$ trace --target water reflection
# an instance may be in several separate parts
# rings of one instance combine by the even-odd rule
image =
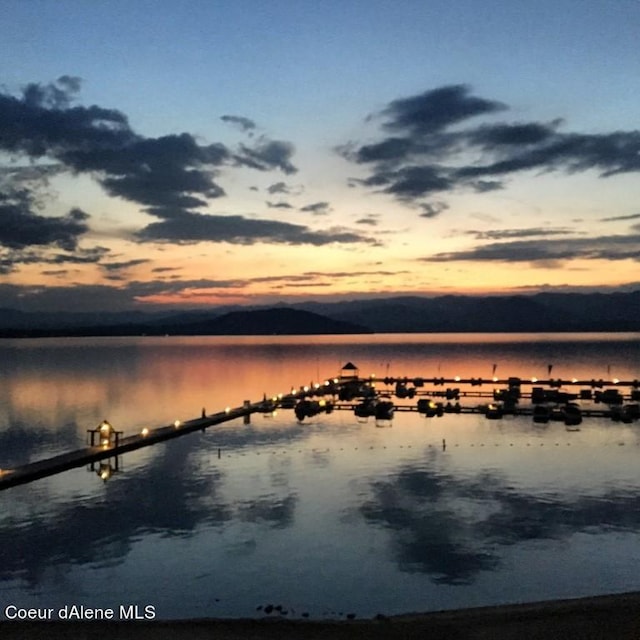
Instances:
[[[45,450],[52,452],[56,450],[70,450],[79,446],[78,433],[78,425],[72,422],[64,424],[60,427],[53,430],[40,425],[26,424],[18,420],[11,422],[8,428],[0,431],[0,467],[10,468],[28,463],[36,455]]]
[[[426,573],[434,583],[455,585],[473,583],[481,572],[499,569],[501,557],[500,547],[536,540],[566,540],[577,532],[600,533],[609,531],[636,532],[640,531],[640,496],[633,490],[612,489],[597,496],[568,496],[560,491],[539,495],[516,490],[504,475],[494,471],[482,471],[468,478],[453,474],[443,467],[439,453],[430,448],[426,453],[428,463],[405,465],[388,479],[371,481],[371,497],[360,506],[360,513],[370,525],[385,527],[391,531],[392,554],[401,571]]]
[[[60,599],[102,606],[110,600],[155,598],[161,616],[250,615],[264,601],[300,602],[299,610],[321,610],[329,602],[370,614],[487,603],[512,598],[575,596],[576,585],[591,584],[583,590],[638,588],[638,561],[625,558],[626,545],[637,544],[640,525],[636,467],[638,426],[602,423],[569,435],[557,424],[537,425],[528,419],[509,419],[488,423],[483,417],[459,415],[430,420],[398,411],[390,430],[359,423],[351,413],[337,411],[300,424],[289,411],[268,419],[256,415],[246,427],[239,421],[123,456],[120,471],[105,483],[83,468],[0,493],[0,579],[4,592],[29,607]],[[488,377],[495,362],[501,375],[545,374],[551,361],[557,377],[604,377],[610,363],[612,376],[637,379],[640,345],[637,336],[622,340],[556,339],[484,336],[325,336],[320,337],[137,339],[0,342],[0,358],[11,366],[0,370],[0,466],[22,463],[83,444],[87,430],[105,417],[124,434],[213,411],[304,384],[353,360],[362,371],[403,375],[464,375]],[[561,561],[573,571],[557,591],[550,593],[540,563],[550,572]],[[603,585],[583,580],[588,571],[596,572],[618,552]],[[211,594],[225,594],[225,601],[211,610]]]

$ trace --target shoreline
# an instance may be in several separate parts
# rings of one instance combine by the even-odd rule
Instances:
[[[371,619],[339,620],[293,620],[281,618],[167,620],[132,622],[34,622],[0,621],[0,635],[7,640],[22,638],[56,640],[65,638],[125,640],[132,637],[153,640],[185,639],[194,640],[214,639],[219,640],[268,639],[275,638],[285,640],[302,638],[306,640],[364,638],[372,640],[427,638],[431,640],[468,638],[475,639],[522,640],[530,638],[550,639],[554,638],[590,640],[609,638],[640,639],[640,591],[599,596],[422,613],[409,613]]]

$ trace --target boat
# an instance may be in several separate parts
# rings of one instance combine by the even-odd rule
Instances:
[[[393,417],[394,409],[394,405],[392,401],[387,397],[383,396],[375,405],[375,416],[376,420],[391,420]]]

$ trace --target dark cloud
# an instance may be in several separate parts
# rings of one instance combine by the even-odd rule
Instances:
[[[421,217],[430,218],[436,217],[441,213],[449,208],[449,207],[446,203],[439,201],[435,202],[427,203],[421,203],[420,207],[422,210]]]
[[[494,118],[508,109],[504,104],[472,95],[468,86],[454,85],[439,88],[414,96],[393,101],[376,117],[382,119],[381,130],[392,134],[380,140],[359,145],[352,142],[339,148],[337,152],[352,162],[370,167],[369,176],[359,180],[351,179],[350,185],[360,184],[390,194],[406,202],[419,202],[435,193],[453,192],[465,188],[481,193],[503,188],[505,178],[529,170],[576,172],[596,169],[603,178],[621,173],[640,171],[640,131],[619,131],[597,134],[565,133],[560,130],[564,122],[559,119],[549,122],[486,122],[477,124],[468,122],[482,116]]]
[[[183,212],[166,217],[160,222],[152,223],[136,234],[139,241],[172,242],[183,244],[191,244],[205,241],[249,245],[261,242],[296,245],[308,244],[318,246],[336,243],[374,243],[373,240],[344,229],[330,229],[322,231],[314,231],[305,226],[270,220],[248,218],[238,215],[209,215],[191,212]]]
[[[267,188],[268,193],[273,195],[274,194],[287,194],[291,193],[291,189],[283,182],[278,182],[271,185]]]
[[[225,122],[233,125],[237,127],[243,131],[250,131],[255,129],[256,125],[254,121],[248,118],[240,116],[228,115],[221,116],[221,120]]]
[[[74,79],[64,76],[55,83],[47,85],[28,85],[18,97],[0,93],[0,149],[14,153],[21,153],[33,159],[55,160],[76,173],[91,173],[110,194],[150,207],[179,207],[188,209],[205,205],[207,199],[221,196],[225,192],[213,181],[214,169],[232,159],[229,150],[222,144],[199,145],[190,134],[169,135],[156,138],[146,138],[132,131],[126,116],[117,110],[97,107],[70,106],[79,83]]]
[[[264,171],[278,169],[289,175],[296,172],[291,160],[294,150],[290,143],[261,137],[251,145],[241,145],[239,152],[231,152],[223,143],[200,145],[192,135],[185,133],[148,138],[134,132],[124,114],[114,109],[76,106],[72,104],[80,85],[78,78],[64,76],[49,85],[28,84],[19,96],[0,94],[0,150],[23,155],[40,163],[47,162],[74,172],[91,174],[109,194],[142,205],[145,211],[161,220],[140,231],[138,239],[185,242],[199,241],[206,238],[245,243],[257,241],[322,244],[333,242],[360,242],[363,238],[351,233],[315,233],[303,227],[285,227],[269,221],[257,221],[237,216],[227,219],[208,216],[195,211],[208,205],[209,200],[223,196],[225,192],[215,180],[220,168],[226,165],[245,166]],[[47,218],[34,214],[24,200],[6,197],[1,201],[3,224],[0,241],[5,246],[13,248],[39,244],[54,244],[69,250],[76,249],[78,237],[88,229],[86,213],[74,209],[64,218]],[[255,123],[244,117],[227,115],[222,120],[246,130],[255,129]],[[274,192],[287,188],[282,184]]]
[[[76,250],[79,237],[88,231],[87,219],[89,218],[88,214],[77,208],[71,209],[64,217],[47,217],[38,215],[32,210],[33,200],[31,193],[25,190],[0,193],[0,245],[12,249],[22,249],[36,245],[52,245],[70,251]]]
[[[96,247],[85,249],[79,248],[72,253],[59,253],[52,251],[48,248],[44,249],[39,247],[30,247],[25,249],[17,250],[10,249],[0,250],[0,274],[7,274],[13,272],[18,266],[33,264],[45,265],[49,264],[53,265],[74,264],[94,264],[98,263],[109,253],[109,249],[102,247]]]
[[[146,259],[131,259],[131,260],[120,262],[115,262],[103,263],[99,266],[105,270],[109,272],[120,271],[125,270],[138,265],[143,264],[150,262],[150,260]]]
[[[294,152],[294,148],[291,143],[284,141],[269,140],[262,136],[252,148],[245,145],[240,145],[240,152],[234,156],[236,163],[240,166],[244,166],[263,171],[278,169],[289,175],[297,172],[297,168],[290,162]]]
[[[266,202],[267,207],[272,208],[288,209],[292,209],[293,207],[292,205],[286,202],[278,202],[274,203],[269,201]]]
[[[421,259],[428,262],[471,261],[532,262],[559,261],[573,259],[582,259],[623,260],[627,259],[640,260],[640,234],[634,235],[620,235],[583,238],[550,239],[491,243],[463,251],[440,253]]]
[[[309,204],[300,208],[300,212],[306,212],[311,213],[314,215],[324,215],[328,214],[331,210],[330,204],[323,201]]]
[[[469,95],[471,89],[464,85],[452,85],[426,91],[422,94],[392,101],[381,113],[385,120],[382,127],[388,130],[407,132],[419,136],[436,132],[442,130],[451,125],[473,117],[506,109],[505,105],[499,102],[487,100]]]

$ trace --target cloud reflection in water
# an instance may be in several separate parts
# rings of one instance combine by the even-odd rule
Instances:
[[[517,491],[496,471],[483,471],[473,476],[463,477],[442,469],[435,451],[429,450],[426,463],[405,465],[388,479],[371,481],[371,497],[360,506],[360,512],[368,524],[388,528],[391,533],[391,553],[401,571],[427,573],[433,582],[452,585],[473,583],[481,572],[496,570],[501,562],[500,547],[536,540],[567,539],[576,532],[597,533],[609,530],[637,533],[640,529],[640,496],[630,491],[611,489],[598,496],[571,497],[560,493],[539,495]]]

